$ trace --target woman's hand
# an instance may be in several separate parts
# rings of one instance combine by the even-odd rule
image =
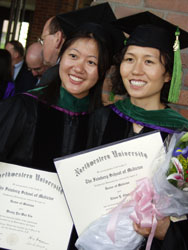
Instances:
[[[160,240],[163,240],[169,227],[170,223],[170,217],[165,217],[164,219],[160,220],[157,221],[157,225],[154,237]],[[148,237],[151,231],[151,228],[141,228],[139,224],[133,223],[134,230],[138,233],[145,237]]]

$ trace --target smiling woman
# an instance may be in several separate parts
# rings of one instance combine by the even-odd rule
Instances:
[[[175,88],[178,93],[177,85],[181,85],[181,80],[178,75],[179,70],[181,74],[181,63],[177,60],[173,61],[176,56],[177,51],[173,55],[173,45],[175,41],[180,40],[180,45],[182,49],[188,47],[188,33],[182,30],[176,33],[177,27],[158,17],[148,12],[144,12],[138,14],[120,19],[116,22],[118,26],[130,35],[122,52],[117,59],[117,66],[112,79],[113,91],[116,94],[127,94],[128,97],[121,101],[116,102],[115,104],[98,110],[94,115],[96,121],[99,121],[96,114],[104,118],[105,124],[103,124],[103,119],[100,119],[101,123],[97,122],[100,127],[105,129],[100,136],[95,134],[96,130],[95,123],[94,133],[89,139],[89,144],[94,146],[107,143],[128,137],[158,129],[159,129],[164,140],[168,134],[173,134],[176,130],[188,129],[188,121],[178,113],[171,109],[168,105],[169,90]],[[113,129],[118,126],[120,129]],[[133,24],[130,26],[130,22]]]
[[[95,85],[98,80],[98,48],[97,44],[95,40],[91,38],[84,38],[76,41],[70,46],[62,56],[60,64],[59,72],[62,86],[70,93],[77,98],[82,98],[88,95],[90,89]]]
[[[122,52],[117,61],[117,66],[112,83],[113,85],[113,92],[116,94],[127,94],[127,98],[112,105],[100,108],[93,113],[91,121],[90,132],[88,139],[88,147],[95,147],[104,144],[120,140],[156,130],[160,131],[163,140],[175,133],[179,133],[182,130],[188,130],[188,120],[175,111],[171,109],[168,105],[169,88],[175,89],[174,95],[179,92],[178,85],[180,86],[181,82],[181,65],[177,50],[173,56],[173,42],[179,38],[181,48],[188,48],[188,33],[182,30],[176,32],[177,27],[154,15],[148,12],[144,12],[138,14],[120,19],[117,22],[122,29],[130,35]],[[155,237],[152,243],[151,250],[169,249],[174,250],[179,249],[184,250],[188,249],[187,237],[185,233],[188,227],[188,221],[172,223],[167,216],[164,220],[159,220],[157,226]],[[134,224],[134,228],[136,232],[146,237],[149,235],[151,228],[141,228],[140,225]],[[173,95],[170,95],[170,99],[177,100]],[[145,249],[145,245],[140,249]]]
[[[130,97],[132,103],[138,106],[148,110],[153,110],[160,109],[164,108],[164,104],[160,102],[161,90],[165,82],[169,82],[171,78],[169,72],[166,72],[164,62],[161,62],[160,57],[160,53],[158,49],[146,47],[143,51],[142,47],[132,45],[128,47],[120,66],[120,71],[124,86]]]
[[[87,23],[77,28],[73,33],[68,36],[62,47],[60,54],[60,61],[59,74],[56,79],[49,84],[47,88],[42,91],[35,92],[41,100],[45,101],[50,104],[58,103],[61,107],[72,112],[80,112],[80,106],[82,102],[89,103],[85,111],[90,112],[102,105],[101,91],[103,82],[107,71],[111,67],[114,50],[112,43],[113,32],[109,32],[109,25],[107,28],[95,23]],[[61,97],[61,96],[68,92],[74,100],[68,101],[69,108],[65,101],[59,101],[66,97]],[[61,98],[59,100],[59,93]]]
[[[0,120],[4,119],[0,131],[0,137],[2,140],[0,144],[0,160],[3,161],[50,171],[55,171],[55,167],[53,162],[54,158],[60,157],[86,149],[87,133],[89,129],[89,115],[91,111],[102,105],[101,94],[102,85],[107,71],[111,67],[113,50],[110,32],[101,25],[93,23],[88,23],[77,28],[67,38],[62,47],[59,74],[48,86],[38,88],[23,94],[18,95],[4,103],[0,103],[0,110],[2,109]],[[8,132],[4,133],[4,129]]]
[[[107,71],[110,67],[112,62],[112,55],[122,46],[115,46],[115,41],[118,33],[114,32],[106,26],[94,23],[85,23],[86,17],[82,12],[78,19],[83,21],[84,25],[78,27],[76,23],[72,28],[70,34],[66,34],[66,39],[61,48],[61,57],[59,73],[56,78],[47,85],[22,94],[17,95],[0,103],[0,161],[6,162],[48,171],[56,172],[54,164],[54,159],[78,152],[86,149],[86,144],[89,128],[90,113],[96,108],[102,106],[101,93],[102,85]],[[43,40],[43,57],[45,54],[44,49],[50,51],[50,55],[54,56],[51,40],[58,40],[56,36],[58,32],[45,33],[45,28],[41,36]],[[100,16],[98,11],[93,13],[94,19],[100,23],[100,19],[110,22],[113,16],[111,14],[104,18],[105,14],[110,14],[105,8]],[[30,65],[29,69],[32,69],[36,72],[37,67]],[[74,21],[76,13],[70,13]],[[122,45],[124,37],[122,32],[117,32],[122,36]],[[113,14],[109,6],[107,9]],[[69,248],[73,250],[74,246]]]

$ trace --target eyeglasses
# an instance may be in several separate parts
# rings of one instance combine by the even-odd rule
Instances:
[[[42,37],[44,38],[38,38],[38,42],[42,45],[44,44],[44,39],[47,35],[48,36],[52,34],[47,34]]]

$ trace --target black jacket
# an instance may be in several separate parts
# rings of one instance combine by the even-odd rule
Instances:
[[[15,87],[15,94],[25,92],[28,90],[35,88],[36,84],[38,80],[37,78],[32,75],[31,71],[29,71],[25,62],[24,62],[15,80],[14,79]]]

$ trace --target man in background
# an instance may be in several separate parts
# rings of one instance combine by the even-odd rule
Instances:
[[[13,74],[13,78],[15,85],[15,94],[24,92],[33,88],[34,88],[37,81],[37,78],[33,76],[31,72],[28,71],[27,66],[24,60],[24,48],[22,44],[19,41],[13,40],[11,41],[10,41],[6,44],[5,49],[9,51],[11,55],[12,60]]]
[[[61,48],[65,40],[65,35],[63,31],[62,27],[59,22],[56,16],[53,16],[48,19],[45,24],[42,32],[41,37],[39,40],[43,47],[43,56],[44,64],[45,64],[51,67],[57,64],[58,63],[59,55]]]
[[[40,85],[45,85],[52,81],[58,74],[59,70],[59,63],[60,59],[59,57],[60,51],[65,40],[65,35],[61,26],[56,16],[53,16],[48,19],[45,24],[41,35],[41,38],[39,38],[39,42],[41,43],[42,47],[43,63],[49,67],[50,67],[43,75],[40,81]]]
[[[36,86],[40,85],[40,80],[43,74],[49,67],[50,66],[44,65],[43,60],[42,51],[43,47],[42,46],[39,42],[34,42],[36,43],[31,44],[28,48],[26,52],[26,61],[28,68],[28,70],[32,72],[33,76],[38,78],[38,80],[36,84]]]

